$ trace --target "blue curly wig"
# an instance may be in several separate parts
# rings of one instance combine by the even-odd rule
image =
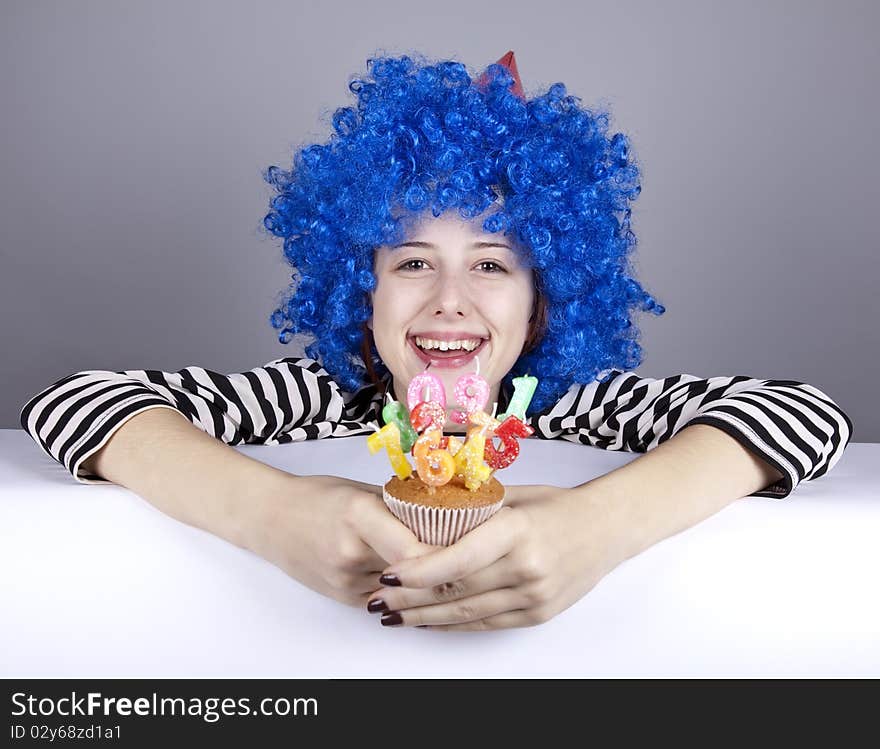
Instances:
[[[284,254],[294,270],[290,287],[269,319],[284,345],[300,332],[315,337],[305,350],[343,386],[352,391],[387,373],[365,324],[372,314],[369,292],[375,288],[374,253],[379,246],[403,242],[414,218],[429,210],[435,216],[454,208],[464,220],[482,216],[486,233],[504,232],[535,275],[537,296],[543,309],[540,328],[503,382],[528,372],[540,379],[530,410],[541,411],[555,404],[573,383],[588,383],[608,377],[611,370],[629,370],[641,364],[640,333],[630,318],[636,309],[659,315],[665,311],[634,279],[629,258],[637,242],[630,226],[630,202],[640,194],[640,174],[624,134],[607,135],[609,114],[584,110],[561,82],[553,84],[545,94],[524,101],[510,91],[513,78],[505,66],[489,65],[486,80],[478,86],[461,62],[431,62],[416,54],[368,59],[368,76],[349,82],[358,105],[336,109],[332,119],[334,132],[325,144],[310,144],[296,151],[290,171],[271,165],[263,177],[277,192],[263,223],[268,232],[283,239]]]

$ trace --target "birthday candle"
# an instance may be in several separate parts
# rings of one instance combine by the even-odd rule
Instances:
[[[440,444],[443,448],[443,440],[447,440],[446,448],[452,456],[455,456],[464,444],[462,441],[453,435],[446,437],[444,437]]]
[[[462,424],[467,423],[469,415],[484,408],[489,396],[489,387],[487,381],[479,375],[471,374],[460,377],[457,381],[455,387],[455,398],[463,410],[453,411],[450,418],[454,421]],[[473,390],[473,395],[468,391]]]
[[[485,461],[492,469],[497,470],[508,467],[516,458],[521,450],[517,438],[530,436],[534,431],[531,427],[525,424],[517,416],[509,416],[494,431],[494,437],[500,438],[502,445],[501,449],[496,449],[491,438],[485,444]]]
[[[402,481],[412,475],[412,468],[401,449],[400,440],[400,431],[395,423],[391,422],[379,429],[372,425],[376,432],[367,438],[367,445],[372,455],[383,448],[387,449],[388,457],[396,474]]]
[[[477,370],[475,374],[464,375],[458,378],[454,388],[454,392],[456,400],[463,411],[453,411],[450,417],[452,421],[462,424],[468,423],[468,418],[471,413],[482,410],[485,406],[489,396],[489,386],[487,381],[479,375],[479,357],[476,357],[477,365]]]
[[[446,420],[446,411],[437,401],[419,402],[411,409],[410,418],[412,425],[416,431],[421,432],[432,426],[440,430],[441,433]]]
[[[454,457],[446,450],[438,449],[442,432],[433,427],[429,427],[417,440],[413,450],[417,465],[418,474],[422,481],[430,487],[429,491],[433,493],[434,487],[442,485],[450,481],[454,474]]]
[[[401,403],[394,400],[384,406],[382,413],[383,419],[386,424],[393,423],[397,426],[400,434],[400,448],[405,453],[411,450],[418,436],[416,431],[410,422],[410,417],[405,406]]]
[[[496,418],[503,420],[508,416],[514,415],[521,421],[525,422],[527,409],[532,399],[538,383],[538,378],[528,375],[520,377],[513,378],[514,392],[507,411]]]
[[[470,423],[480,427],[486,427],[485,431],[487,436],[491,436],[497,428],[501,425],[501,421],[494,417],[495,410],[497,409],[497,402],[493,406],[493,411],[492,416],[482,410],[475,411],[469,414]]]
[[[441,380],[436,376],[425,371],[415,376],[411,381],[408,387],[407,396],[407,404],[410,411],[414,409],[417,404],[423,401],[432,401],[440,404],[443,409],[445,415],[446,403],[446,395],[444,387]],[[427,397],[423,397],[423,391],[427,388],[428,392]]]
[[[485,427],[472,427],[468,432],[467,438],[464,444],[458,451],[454,459],[456,473],[464,477],[467,490],[476,491],[481,484],[490,478],[492,470],[483,460],[484,451],[486,442],[485,435]]]

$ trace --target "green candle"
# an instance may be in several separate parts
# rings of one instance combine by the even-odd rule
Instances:
[[[397,426],[400,434],[400,442],[401,450],[406,453],[410,452],[418,436],[411,424],[408,412],[403,403],[392,400],[384,406],[382,413],[383,419],[386,424],[393,423]]]
[[[527,375],[520,377],[513,378],[514,392],[506,412],[496,417],[499,421],[503,421],[507,416],[514,415],[524,423],[526,419],[526,412],[536,389],[538,382],[538,378]]]

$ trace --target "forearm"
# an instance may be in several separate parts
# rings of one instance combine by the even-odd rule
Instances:
[[[736,500],[768,486],[781,478],[782,474],[721,430],[702,424],[685,428],[671,439],[624,466],[572,490],[575,499],[601,503],[613,537],[619,541],[614,551],[618,562],[633,556],[664,539],[701,522]]]
[[[272,485],[290,491],[292,475],[247,457],[191,424],[182,414],[167,408],[156,408],[136,415],[119,428],[104,447],[83,464],[85,469],[131,490],[167,514],[183,522],[203,529],[244,548],[254,548],[254,534],[260,533],[254,520],[263,508],[256,506],[272,496]]]

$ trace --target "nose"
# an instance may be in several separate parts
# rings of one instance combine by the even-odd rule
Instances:
[[[439,277],[433,296],[430,301],[434,309],[434,317],[464,317],[470,314],[472,307],[472,302],[466,280],[456,273],[445,273]]]

